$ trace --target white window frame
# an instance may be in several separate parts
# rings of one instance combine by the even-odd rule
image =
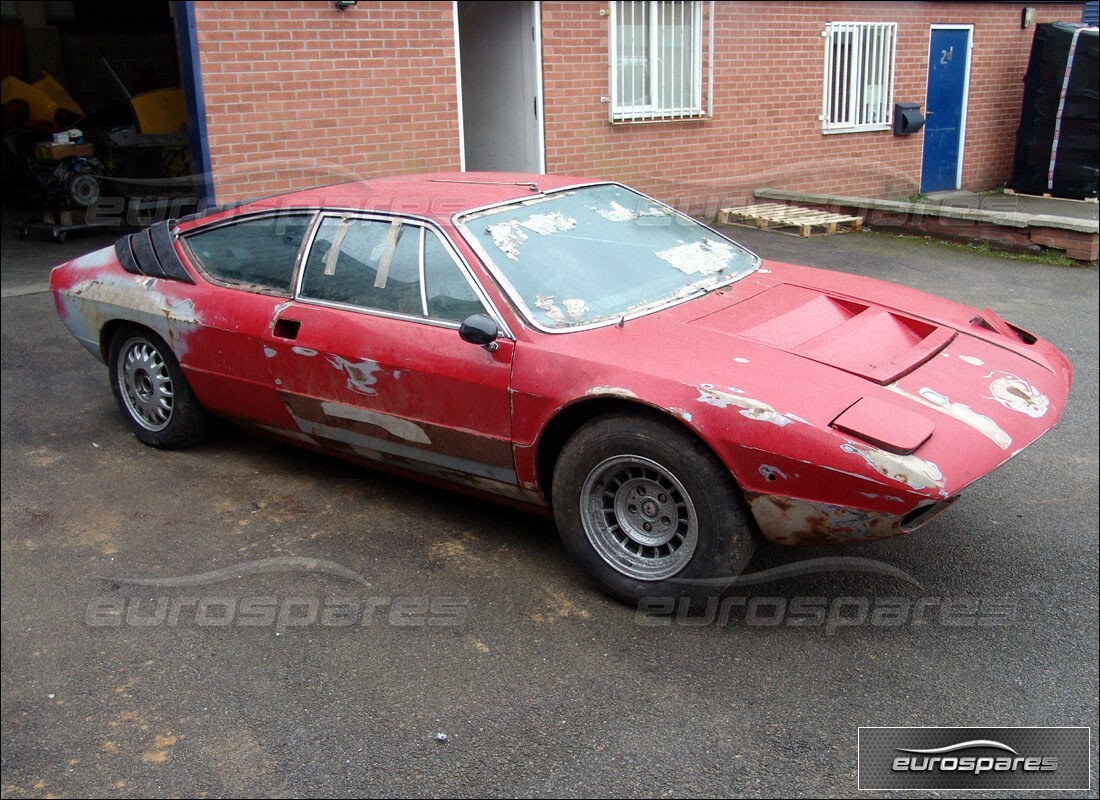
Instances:
[[[704,0],[611,0],[609,15],[609,52],[610,74],[609,118],[612,123],[656,122],[708,118],[712,115],[710,104],[713,93],[713,34],[714,0],[709,1],[709,14],[703,15]],[[691,70],[691,96],[689,105],[677,107],[662,107],[655,102],[644,104],[628,104],[633,94],[620,85],[618,50],[618,22],[629,6],[648,8],[649,20],[647,35],[650,56],[648,60],[650,91],[651,98],[660,98],[662,93],[661,71],[662,63],[659,56],[660,32],[659,21],[661,6],[678,8],[677,18],[682,22],[691,16],[694,33],[690,55],[674,66],[680,76]],[[707,83],[706,97],[703,90],[704,71]],[[704,24],[707,29],[707,36],[704,40]]]
[[[824,72],[821,121],[823,134],[890,130],[892,126],[896,70],[897,22],[828,22],[822,34],[824,41]],[[842,42],[847,46],[848,56],[844,63],[838,64],[833,52]]]

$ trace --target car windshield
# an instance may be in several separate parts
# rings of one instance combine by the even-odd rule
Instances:
[[[688,217],[620,185],[603,184],[556,192],[466,215],[458,223],[513,300],[539,329],[550,330],[566,329],[636,316],[732,282],[752,272],[760,261],[755,255]]]

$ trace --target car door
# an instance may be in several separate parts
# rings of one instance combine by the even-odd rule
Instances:
[[[514,342],[504,335],[490,348],[464,342],[458,335],[459,322],[472,314],[492,312],[452,245],[434,228],[421,222],[376,216],[327,215],[319,221],[299,276],[296,298],[275,312],[265,338],[268,366],[283,400],[303,433],[339,451],[507,495],[519,495],[511,447],[509,384]]]
[[[263,339],[276,308],[291,299],[297,262],[316,211],[291,210],[246,215],[196,228],[182,235],[183,255],[207,280],[195,289],[195,303],[202,326],[197,336],[188,339],[188,350],[178,353],[197,394],[206,408],[248,423],[281,428],[293,425],[275,388],[266,362]]]

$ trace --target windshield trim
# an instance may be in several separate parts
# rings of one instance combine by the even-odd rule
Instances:
[[[758,270],[763,260],[759,255],[712,227],[630,186],[614,181],[593,181],[557,188],[458,212],[451,219],[453,225],[477,256],[527,326],[541,333],[556,335],[574,333],[622,324],[627,321],[650,315],[684,303],[710,292],[725,288]],[[581,189],[600,186],[615,186],[638,195],[676,216],[700,226],[749,256],[753,262],[751,268],[706,288],[701,288],[683,296],[672,296],[646,306],[596,321],[561,327],[548,327],[538,322],[535,312],[527,305],[519,291],[514,287],[478,239],[467,227],[469,223],[512,206],[521,207],[537,204]]]

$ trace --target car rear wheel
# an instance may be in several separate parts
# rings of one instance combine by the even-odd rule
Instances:
[[[745,567],[753,554],[758,536],[739,490],[728,471],[709,448],[674,423],[642,414],[623,414],[598,418],[579,429],[565,446],[555,468],[552,493],[556,523],[566,548],[607,593],[627,602],[660,598],[704,599],[721,593]]]
[[[113,390],[123,416],[140,441],[156,447],[170,449],[190,446],[207,438],[214,428],[215,420],[198,402],[185,377],[174,354],[161,337],[149,330],[129,327],[118,332],[111,341],[108,360]]]

